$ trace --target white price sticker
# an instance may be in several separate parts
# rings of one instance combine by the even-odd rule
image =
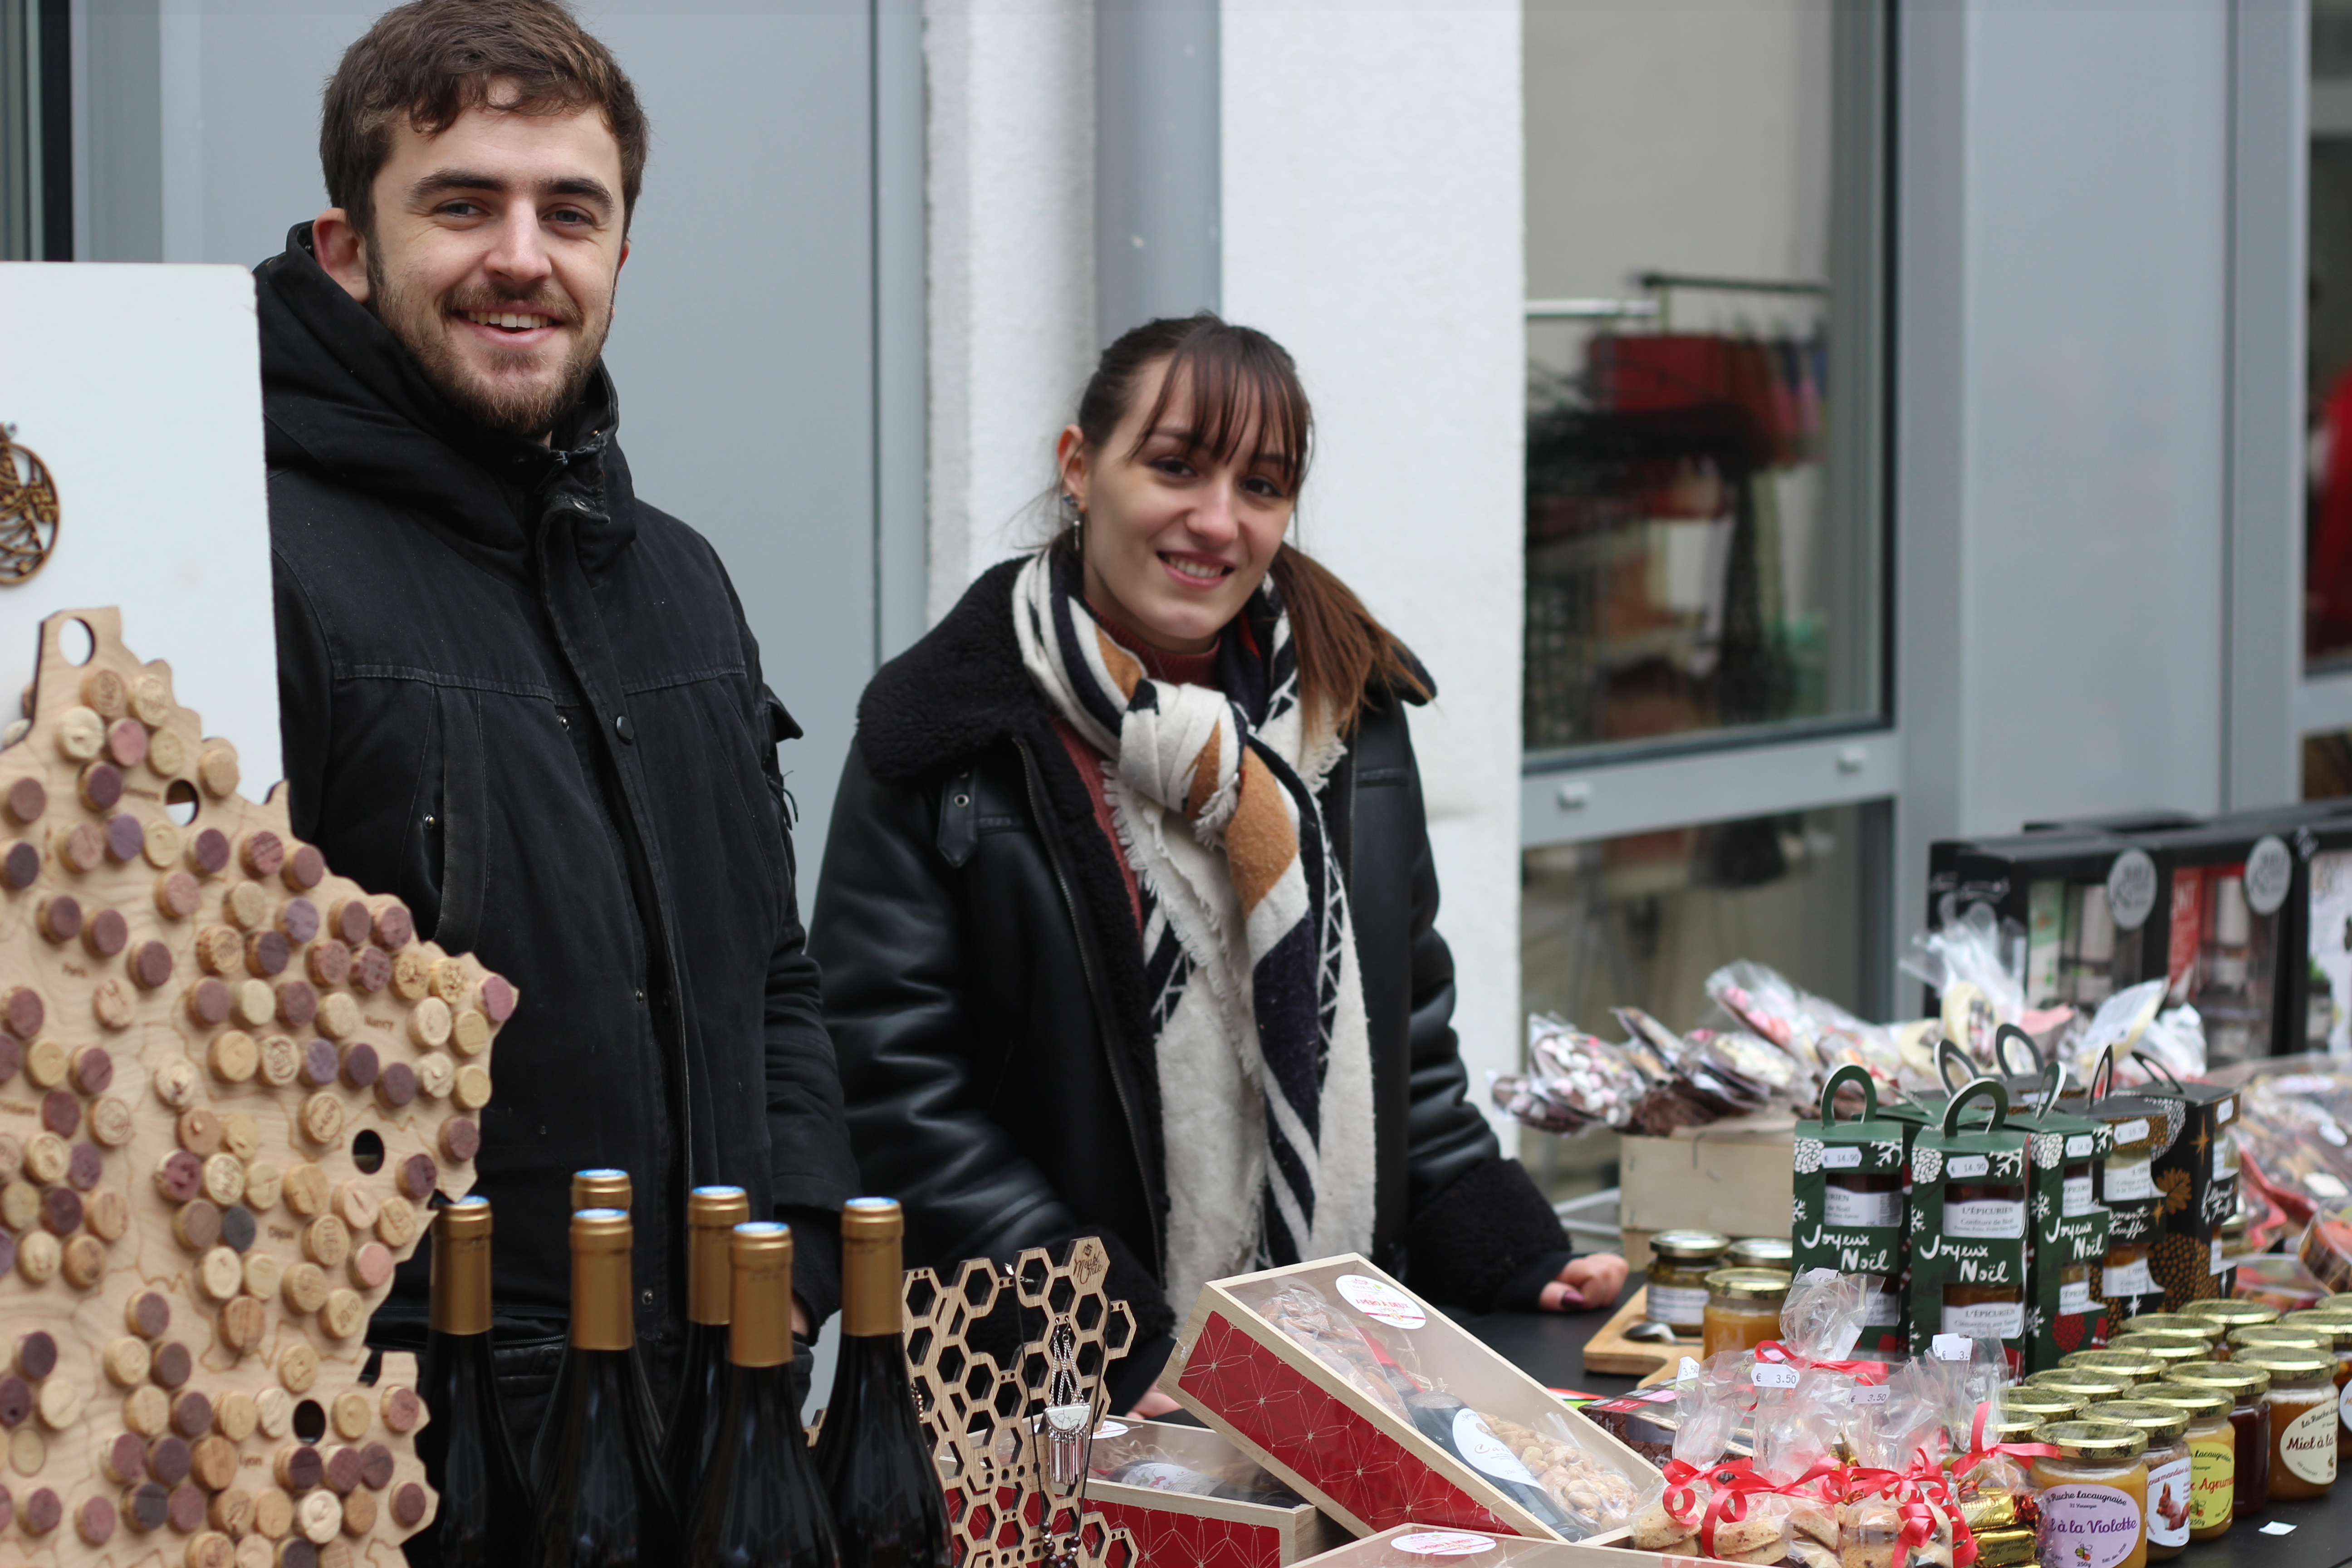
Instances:
[[[2069,1158],[2087,1158],[2094,1152],[2095,1142],[2092,1134],[2078,1134],[2069,1138],[2065,1144],[2065,1155]]]
[[[2121,931],[2136,931],[2145,923],[2153,909],[2158,889],[2158,875],[2152,858],[2144,850],[2131,847],[2116,857],[2110,868],[2106,881],[2110,911],[2115,926]]]
[[[1427,1314],[1418,1303],[1393,1286],[1364,1276],[1352,1274],[1340,1276],[1334,1283],[1344,1299],[1358,1310],[1376,1321],[1409,1330],[1423,1327],[1427,1321]]]
[[[1794,1388],[1799,1384],[1801,1375],[1797,1368],[1783,1364],[1759,1363],[1753,1366],[1752,1380],[1755,1385],[1762,1387]]]
[[[2116,1143],[2120,1147],[2146,1141],[2150,1133],[2150,1123],[2145,1117],[2116,1123],[2114,1131]]]
[[[2244,866],[2242,886],[2248,906],[2257,915],[2269,916],[2276,912],[2285,900],[2290,889],[2293,865],[2291,855],[2283,841],[2274,836],[2264,836],[2252,848]]]
[[[1857,1169],[1863,1163],[1863,1151],[1858,1145],[1839,1145],[1823,1148],[1821,1165],[1826,1169]]]
[[[1946,1361],[1967,1362],[1969,1358],[1973,1342],[1968,1335],[1938,1332],[1932,1338],[1931,1350],[1935,1359]]]
[[[1853,1389],[1848,1396],[1848,1402],[1856,1405],[1881,1405],[1886,1403],[1890,1391],[1885,1385],[1866,1385]]]
[[[1950,1157],[1946,1163],[1947,1181],[1985,1177],[1990,1172],[1989,1157],[1982,1154],[1964,1154]]]

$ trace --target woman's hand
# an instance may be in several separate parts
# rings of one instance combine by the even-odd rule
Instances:
[[[1627,1279],[1627,1265],[1622,1257],[1610,1254],[1591,1254],[1574,1258],[1560,1272],[1557,1279],[1542,1288],[1541,1300],[1544,1310],[1562,1312],[1613,1304]]]
[[[1150,1419],[1178,1411],[1182,1407],[1167,1394],[1155,1386],[1147,1391],[1130,1410],[1125,1413],[1127,1419]]]

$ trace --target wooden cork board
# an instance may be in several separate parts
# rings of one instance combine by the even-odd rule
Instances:
[[[376,1384],[360,1384],[368,1321],[422,1236],[433,1192],[458,1197],[472,1185],[492,1038],[517,1002],[509,983],[415,938],[406,909],[334,875],[290,833],[283,787],[260,805],[241,796],[236,751],[173,701],[169,666],[140,663],[122,645],[117,610],[60,613],[43,623],[36,679],[0,754],[0,1565],[401,1568],[400,1542],[430,1519],[434,1503],[413,1444],[423,1419],[413,1356],[387,1354]],[[86,627],[94,651],[78,666],[67,652]]]

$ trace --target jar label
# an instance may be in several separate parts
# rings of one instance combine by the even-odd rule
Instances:
[[[2023,1303],[1993,1301],[1959,1305],[1946,1304],[1943,1310],[1942,1329],[1944,1333],[1976,1338],[2013,1339],[2021,1333]]]
[[[1519,1484],[1535,1485],[1535,1478],[1513,1452],[1492,1431],[1480,1413],[1465,1406],[1455,1413],[1452,1428],[1454,1446],[1458,1456],[1475,1468],[1495,1479]]]
[[[1864,1322],[1866,1326],[1892,1326],[1901,1322],[1901,1302],[1897,1291],[1881,1285],[1869,1288],[1866,1297]]]
[[[2212,1180],[2217,1181],[2226,1180],[2236,1173],[2238,1166],[2238,1156],[2235,1138],[2232,1134],[2223,1133],[2214,1139],[2212,1149]]]
[[[1943,1229],[1946,1237],[1958,1238],[2019,1239],[2025,1235],[2025,1205],[2021,1199],[1973,1199],[1945,1203]]]
[[[2103,1266],[2101,1294],[2108,1299],[2151,1294],[2154,1290],[2147,1258],[2144,1255],[2126,1264],[2107,1264]]]
[[[2279,1457],[2292,1473],[2313,1485],[2330,1486],[2336,1478],[2337,1453],[2336,1431],[2339,1417],[2336,1401],[2325,1399],[2294,1417],[2277,1441]]]
[[[2347,1431],[2352,1431],[2352,1383],[2347,1383],[2339,1393],[2339,1414],[2341,1422]]]
[[[2126,1163],[2110,1162],[2105,1168],[2105,1197],[2109,1203],[2149,1200],[2157,1196],[2149,1161],[2144,1159]]]
[[[2135,1495],[2113,1486],[2069,1483],[2052,1487],[2040,1495],[2042,1520],[2038,1555],[2044,1563],[2064,1563],[2070,1568],[2116,1568],[2140,1549],[2143,1526],[2141,1509]]]
[[[1822,1167],[1829,1170],[1857,1169],[1862,1165],[1864,1150],[1858,1145],[1829,1145],[1823,1149],[1821,1158]]]
[[[2189,1438],[2191,1463],[2191,1529],[2201,1531],[2220,1526],[2232,1519],[2235,1486],[2235,1441],[2220,1436]]]
[[[2146,1526],[2150,1545],[2179,1546],[2187,1543],[2192,1509],[2192,1456],[2185,1454],[2150,1468],[2147,1474]]]
[[[1707,1293],[1704,1288],[1652,1285],[1647,1289],[1646,1310],[1650,1320],[1678,1328],[1703,1329]]]
[[[1420,1328],[1427,1322],[1427,1314],[1418,1302],[1386,1282],[1356,1274],[1341,1275],[1334,1283],[1345,1300],[1366,1316],[1382,1323],[1409,1330]]]
[[[1833,1227],[1891,1227],[1902,1224],[1900,1191],[1860,1192],[1832,1185],[1824,1189],[1824,1224]]]
[[[2062,1217],[2078,1217],[2094,1213],[2097,1206],[2094,1190],[2094,1179],[2089,1173],[2066,1177],[2062,1182]]]
[[[2062,1280],[2059,1292],[2057,1310],[2061,1316],[2078,1316],[2089,1313],[2093,1309],[2093,1300],[2087,1278],[2077,1280]]]
[[[1389,1544],[1396,1550],[1409,1554],[1434,1556],[1469,1556],[1490,1551],[1496,1543],[1493,1538],[1465,1531],[1420,1531],[1393,1538]]]

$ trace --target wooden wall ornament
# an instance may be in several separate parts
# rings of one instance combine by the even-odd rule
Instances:
[[[513,1010],[514,988],[478,963],[416,942],[406,910],[336,875],[290,831],[283,786],[259,805],[238,796],[236,751],[172,701],[169,667],[138,662],[121,643],[119,611],[93,608],[43,622],[37,674],[0,760],[0,1563],[78,1568],[400,1567],[399,1544],[430,1519],[435,1503],[414,1448],[423,1412],[413,1355],[387,1354],[375,1384],[361,1384],[366,1323],[429,1222],[428,1199],[469,1191],[495,1029]],[[448,1030],[452,995],[478,1024],[464,1077],[418,1040]],[[357,981],[397,965],[436,977],[435,1016],[418,1029],[419,998]],[[8,580],[6,500],[26,471],[0,443],[0,581]],[[60,635],[74,621],[88,628],[95,651],[80,667],[68,661]]]
[[[0,586],[16,585],[31,578],[46,563],[55,548],[60,523],[60,510],[54,482],[42,460],[29,449],[14,443],[15,426],[0,425]]]
[[[1100,1419],[1105,1371],[1132,1347],[1135,1324],[1127,1303],[1108,1301],[1104,1289],[1109,1261],[1099,1239],[1078,1239],[1059,1266],[1041,1248],[1023,1252],[1002,1279],[986,1259],[967,1260],[946,1288],[929,1268],[908,1271],[904,1289],[906,1348],[921,1424],[948,1493],[950,1523],[961,1568],[1024,1568],[1031,1564],[1066,1564],[1073,1568],[1134,1568],[1140,1561],[1129,1533],[1084,1508],[1082,1489],[1075,1507],[1054,1500],[1051,1468],[1055,1371],[1076,1367],[1093,1419]],[[1008,1368],[969,1342],[970,1329],[1008,1293],[1019,1303],[1025,1343],[1019,1365]]]

